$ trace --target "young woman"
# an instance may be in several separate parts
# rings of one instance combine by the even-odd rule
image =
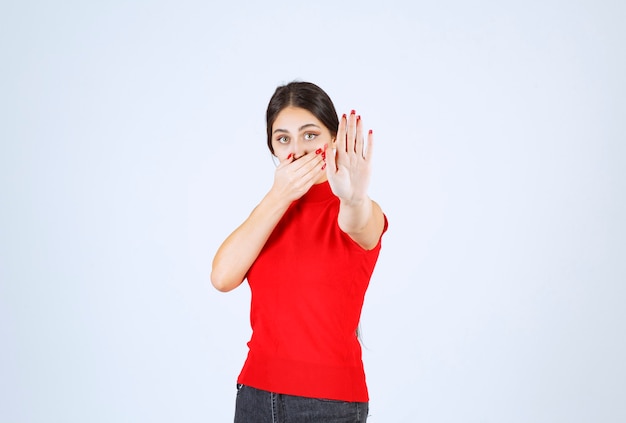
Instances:
[[[238,378],[235,422],[366,422],[369,401],[357,332],[364,296],[381,248],[381,238],[387,227],[387,220],[380,207],[367,194],[371,170],[373,133],[369,130],[366,143],[361,118],[353,111],[339,119],[329,96],[318,86],[305,82],[293,82],[277,88],[267,107],[267,143],[271,152],[279,161],[271,189],[246,219],[220,246],[213,261],[211,280],[216,289],[225,292],[235,289],[247,278],[252,293],[251,310],[252,333],[247,359]]]

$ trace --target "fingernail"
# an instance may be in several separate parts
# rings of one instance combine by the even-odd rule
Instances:
[[[291,153],[287,156],[287,160],[291,159],[293,155],[293,153]]]
[[[345,113],[342,115],[342,119],[346,119],[347,117]]]
[[[373,134],[373,130],[370,129],[369,132],[369,134]]]
[[[356,113],[355,110],[351,110],[351,115],[354,115]]]
[[[361,117],[360,115],[357,115],[357,122],[360,121]]]
[[[324,170],[326,167],[326,163],[324,163],[321,169]]]
[[[320,154],[322,152],[322,148],[318,148],[315,152],[316,154]]]

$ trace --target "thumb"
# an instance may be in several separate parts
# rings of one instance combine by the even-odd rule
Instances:
[[[333,142],[330,149],[326,149],[325,153],[326,163],[326,167],[327,177],[331,175],[332,174],[336,173],[336,152],[337,152],[335,143]]]

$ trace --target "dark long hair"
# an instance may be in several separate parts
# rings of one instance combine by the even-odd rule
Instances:
[[[269,102],[266,113],[267,135],[267,145],[272,154],[274,154],[271,137],[272,135],[272,126],[278,115],[283,109],[290,106],[302,108],[310,112],[323,123],[330,132],[333,137],[336,137],[339,121],[334,105],[327,93],[318,86],[309,82],[303,82],[295,81],[278,87],[275,91]]]

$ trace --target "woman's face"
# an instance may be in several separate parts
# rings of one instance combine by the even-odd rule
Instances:
[[[272,144],[275,156],[281,161],[285,160],[292,153],[296,160],[309,152],[313,152],[320,148],[323,148],[326,143],[330,149],[333,138],[329,129],[310,112],[306,109],[290,106],[281,111],[277,116],[272,126]]]

